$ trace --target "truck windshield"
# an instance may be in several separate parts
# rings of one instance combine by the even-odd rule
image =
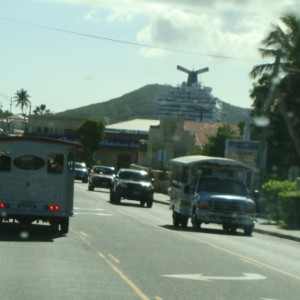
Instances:
[[[228,194],[237,195],[248,196],[248,192],[243,182],[237,180],[226,178],[201,177],[198,182],[197,187],[197,192],[208,192],[217,193]]]

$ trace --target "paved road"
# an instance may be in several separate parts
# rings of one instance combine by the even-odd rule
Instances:
[[[216,299],[241,300],[265,299],[290,300],[297,299],[300,292],[300,262],[299,243],[257,233],[250,237],[245,237],[242,232],[235,235],[224,234],[220,227],[208,227],[198,233],[190,229],[184,230],[173,230],[171,213],[166,205],[156,202],[151,209],[141,208],[137,202],[122,201],[121,205],[112,205],[109,201],[109,192],[104,190],[87,191],[87,185],[76,181],[75,192],[75,216],[71,221],[69,234],[65,236],[52,235],[43,224],[28,228],[10,226],[8,231],[2,228],[0,238],[1,299],[68,299],[118,299],[125,300],[138,299],[149,300]]]

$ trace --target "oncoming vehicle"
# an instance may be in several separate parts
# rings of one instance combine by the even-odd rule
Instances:
[[[115,168],[114,167],[102,166],[93,166],[89,174],[88,181],[88,189],[93,192],[94,188],[109,188],[111,187],[115,172]]]
[[[119,204],[122,198],[130,200],[135,200],[140,201],[140,205],[143,206],[146,204],[148,208],[151,208],[153,204],[153,200],[154,188],[152,184],[153,180],[150,176],[146,171],[126,168],[124,168],[119,170],[114,179],[112,186],[110,190],[110,201],[113,203]]]
[[[192,227],[199,230],[202,223],[207,224],[211,223],[222,224],[224,232],[234,232],[239,228],[243,229],[245,235],[251,235],[254,228],[256,213],[255,203],[251,196],[250,191],[254,190],[255,180],[254,175],[258,173],[257,169],[246,164],[235,160],[223,158],[202,156],[186,156],[173,159],[171,162],[172,168],[172,177],[170,193],[171,197],[170,202],[170,209],[172,210],[173,226],[178,226],[187,227],[189,218],[191,218]]]
[[[87,183],[88,181],[88,170],[85,163],[83,162],[75,162],[75,177],[73,178],[80,180],[84,183]]]
[[[40,221],[48,223],[56,230],[64,234],[68,233],[69,227],[69,219],[73,214],[74,178],[74,164],[75,150],[82,145],[69,142],[45,138],[19,137],[0,137],[0,222],[15,220],[22,224],[28,225],[36,221]]]

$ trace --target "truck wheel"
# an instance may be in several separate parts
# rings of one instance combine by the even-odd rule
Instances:
[[[193,209],[191,219],[192,226],[195,230],[199,230],[201,227],[201,223],[198,219],[196,215],[196,213],[195,209]]]
[[[65,217],[67,218],[62,218],[62,220],[60,222],[60,232],[63,234],[67,234],[69,230],[69,218]]]
[[[251,236],[254,228],[254,225],[250,225],[248,226],[244,226],[244,235],[249,236]]]
[[[173,226],[175,227],[179,227],[180,223],[180,216],[178,212],[177,214],[177,212],[173,210],[172,219],[173,217]]]
[[[147,208],[151,208],[153,204],[153,195],[152,194],[148,196],[147,201]]]
[[[114,203],[119,204],[120,204],[121,200],[121,197],[120,192],[116,191],[114,195]]]
[[[110,202],[113,203],[114,203],[114,193],[111,188],[110,193]]]
[[[184,216],[185,215],[180,215],[180,219],[181,227],[183,228],[187,228],[188,222],[188,217]]]
[[[148,200],[147,203],[147,208],[151,208],[153,204],[153,200]]]

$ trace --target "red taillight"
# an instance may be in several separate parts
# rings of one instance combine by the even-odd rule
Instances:
[[[58,205],[48,205],[48,210],[51,211],[59,211],[60,210],[60,206]]]
[[[6,204],[2,202],[0,202],[0,209],[2,209],[6,208]]]

